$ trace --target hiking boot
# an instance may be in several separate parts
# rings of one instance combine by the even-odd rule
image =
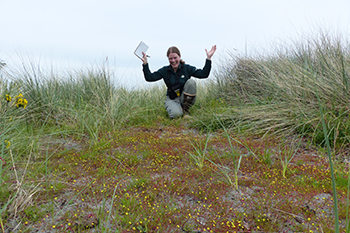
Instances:
[[[193,105],[193,101],[195,96],[189,96],[191,95],[184,94],[183,104],[182,105],[184,114],[186,114],[186,111],[188,114],[189,108]]]

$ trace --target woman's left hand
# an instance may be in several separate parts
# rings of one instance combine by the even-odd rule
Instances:
[[[212,46],[212,47],[210,51],[207,51],[207,49],[205,49],[207,55],[207,59],[210,60],[211,60],[211,58],[214,54],[216,50],[216,45]]]

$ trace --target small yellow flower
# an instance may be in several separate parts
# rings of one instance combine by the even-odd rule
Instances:
[[[14,104],[17,108],[22,107],[25,109],[28,103],[29,102],[25,99],[24,99],[22,94],[21,93],[15,97],[15,102]]]
[[[11,102],[12,99],[10,95],[6,94],[5,98],[7,102]]]

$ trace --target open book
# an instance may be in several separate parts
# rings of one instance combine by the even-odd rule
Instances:
[[[143,56],[142,52],[146,53],[146,51],[147,51],[149,47],[142,41],[140,43],[135,50],[134,53],[138,58],[142,59]]]

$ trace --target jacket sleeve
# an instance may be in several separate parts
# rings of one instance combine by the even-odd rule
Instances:
[[[143,65],[143,71],[145,79],[148,82],[152,82],[157,81],[163,78],[163,76],[159,70],[155,72],[152,73],[149,68],[148,62],[147,64],[143,64],[142,67]]]
[[[211,60],[206,59],[205,65],[204,65],[203,69],[198,69],[192,66],[191,68],[192,68],[190,73],[190,77],[191,76],[198,78],[207,78],[209,76],[211,69]]]

